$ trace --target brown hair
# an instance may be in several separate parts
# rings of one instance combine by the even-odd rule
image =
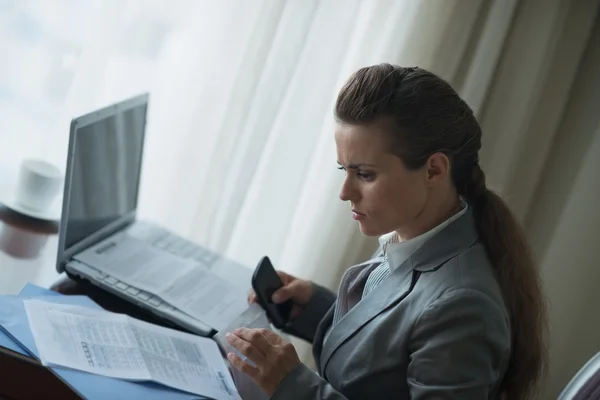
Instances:
[[[459,194],[465,197],[473,209],[479,233],[496,273],[510,317],[511,337],[511,353],[508,368],[500,384],[499,395],[510,400],[528,399],[536,394],[538,382],[546,372],[546,338],[547,334],[545,302],[537,267],[522,228],[501,198],[486,187],[484,174],[479,164],[478,153],[481,146],[481,129],[472,111],[447,82],[430,72],[419,68],[405,68],[386,64],[359,69],[346,83],[339,94],[335,108],[336,119],[341,123],[366,125],[377,122],[385,124],[391,140],[392,152],[400,157],[409,169],[421,168],[433,153],[442,152],[451,160],[451,178]]]

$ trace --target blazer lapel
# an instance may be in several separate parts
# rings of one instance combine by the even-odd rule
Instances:
[[[325,376],[327,364],[337,349],[361,328],[382,312],[402,301],[410,292],[416,283],[420,273],[431,271],[441,267],[445,262],[466,250],[478,240],[478,235],[472,210],[468,210],[465,214],[449,225],[429,240],[410,257],[393,271],[391,275],[377,287],[375,291],[360,301],[346,313],[332,329],[329,336],[321,349],[320,366],[323,376]],[[348,280],[344,280],[339,290],[346,290],[349,295],[356,295],[355,291],[363,287],[369,273],[359,273],[358,269],[371,269],[373,260],[368,263],[361,264],[353,268]],[[329,319],[333,317],[328,314]]]
[[[323,370],[321,362],[322,358],[322,353],[325,343],[325,337],[329,329],[333,322],[336,309],[339,307],[345,308],[349,306],[349,302],[356,302],[360,300],[355,297],[351,299],[346,298],[346,304],[340,304],[338,292],[338,298],[333,306],[327,312],[316,329],[313,345],[313,353],[318,371],[322,374]],[[358,264],[351,267],[346,271],[340,283],[340,289],[349,292],[356,291],[355,282],[365,276],[365,273],[374,269],[385,259],[381,255],[376,257],[363,263]]]
[[[321,369],[325,376],[327,364],[337,349],[357,331],[366,324],[385,310],[399,302],[409,293],[413,285],[413,276],[414,272],[411,265],[412,261],[410,257],[404,264],[393,272],[385,281],[381,283],[377,289],[377,294],[373,293],[360,301],[344,315],[332,329],[330,334],[323,346],[321,357]],[[357,285],[362,287],[365,283],[352,282],[351,285]]]
[[[323,370],[321,362],[325,336],[327,332],[333,321],[334,315],[335,306],[332,306],[327,312],[321,321],[317,328],[315,335],[313,344],[312,351],[316,366],[319,375],[323,376]]]

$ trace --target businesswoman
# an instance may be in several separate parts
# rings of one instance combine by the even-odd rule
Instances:
[[[487,188],[478,157],[481,144],[481,129],[471,109],[444,80],[425,70],[384,64],[360,69],[347,82],[339,94],[334,111],[338,123],[335,135],[339,167],[346,172],[339,198],[350,203],[353,216],[366,236],[380,236],[381,249],[375,258],[346,270],[337,295],[318,285],[281,273],[285,286],[273,295],[275,303],[292,298],[295,308],[287,332],[312,341],[317,374],[300,362],[293,347],[271,331],[242,329],[229,334],[227,340],[256,364],[256,368],[235,355],[228,355],[233,365],[250,376],[273,399],[486,399],[501,398],[514,400],[532,397],[546,362],[545,334],[546,330],[545,309],[539,276],[521,228],[503,201]]]

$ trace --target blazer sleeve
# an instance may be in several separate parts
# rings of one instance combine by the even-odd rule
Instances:
[[[328,289],[317,284],[313,283],[313,294],[310,300],[307,304],[302,312],[285,327],[282,330],[287,333],[308,341],[312,343],[314,340],[315,333],[320,322],[336,300],[336,295]]]
[[[498,383],[505,371],[510,353],[510,331],[505,309],[487,295],[475,289],[457,289],[443,295],[431,304],[421,315],[414,326],[409,348],[410,361],[407,372],[407,381],[412,400],[419,400],[436,398],[470,400],[489,398],[496,391]]]
[[[284,378],[277,388],[275,392],[270,398],[270,400],[286,400],[290,399],[305,400],[348,400],[346,397],[337,391],[326,381],[320,377],[308,367],[305,364],[301,363]]]

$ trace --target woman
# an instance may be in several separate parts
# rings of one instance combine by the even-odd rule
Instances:
[[[503,398],[515,400],[530,398],[545,368],[545,307],[538,273],[521,228],[503,201],[487,188],[478,158],[482,132],[471,109],[444,80],[425,70],[384,64],[361,69],[346,82],[337,99],[335,113],[338,122],[335,134],[339,166],[347,173],[339,198],[352,204],[352,215],[366,236],[381,236],[379,257],[349,269],[342,279],[337,297],[325,288],[282,273],[285,286],[273,295],[275,303],[292,298],[295,308],[288,332],[312,341],[318,374],[301,364],[293,347],[276,334],[265,330],[240,329],[229,335],[227,340],[255,363],[255,367],[230,354],[232,365],[248,374],[273,399],[482,399]]]

